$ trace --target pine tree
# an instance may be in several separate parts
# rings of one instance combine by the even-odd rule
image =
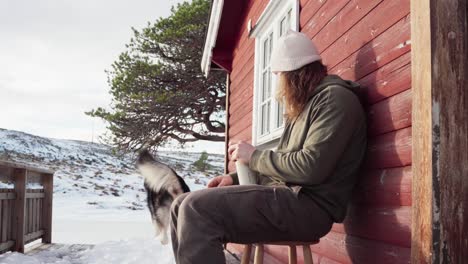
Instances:
[[[221,72],[213,72],[208,79],[203,76],[200,67],[210,4],[208,0],[195,0],[172,7],[170,17],[162,18],[140,30],[133,29],[134,35],[126,49],[112,65],[112,70],[108,71],[108,80],[112,97],[111,111],[100,107],[87,113],[88,115],[101,118],[107,122],[110,134],[105,141],[121,150],[128,151],[138,149],[144,144],[148,147],[156,147],[172,139],[182,143],[200,140],[224,141],[225,124],[222,120],[225,113],[225,88],[226,76]]]

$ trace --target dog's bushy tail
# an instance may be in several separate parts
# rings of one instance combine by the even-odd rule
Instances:
[[[149,162],[153,162],[155,161],[154,157],[151,154],[148,149],[144,148],[139,151],[138,154],[137,164],[143,164]]]

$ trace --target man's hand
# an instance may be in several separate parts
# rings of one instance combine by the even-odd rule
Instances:
[[[228,153],[230,157],[230,160],[236,161],[240,161],[243,163],[248,165],[250,161],[252,155],[256,148],[250,144],[244,141],[240,141],[237,143],[230,142],[229,144]]]
[[[214,178],[208,183],[207,187],[209,188],[226,186],[233,185],[233,179],[228,175],[221,175],[223,176],[218,176]]]

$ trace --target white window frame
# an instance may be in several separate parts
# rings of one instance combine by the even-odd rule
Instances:
[[[272,32],[273,34],[273,47],[279,36],[281,24],[281,20],[291,11],[290,24],[290,28],[296,31],[299,31],[299,0],[270,0],[270,1],[249,36],[255,38],[254,90],[252,118],[252,142],[254,146],[262,145],[274,141],[280,137],[284,129],[284,123],[280,126],[276,128],[276,119],[278,116],[279,103],[275,100],[276,86],[276,76],[272,73],[270,92],[271,97],[270,102],[269,133],[261,135],[261,131],[262,127],[260,123],[262,93],[262,81],[264,55],[263,44]]]

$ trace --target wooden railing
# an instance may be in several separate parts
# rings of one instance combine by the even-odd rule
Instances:
[[[0,161],[0,182],[10,184],[12,188],[0,188],[0,254],[9,251],[16,251],[24,253],[25,244],[41,238],[43,243],[51,243],[52,221],[53,176],[53,172],[16,163]],[[41,187],[32,189],[27,186],[33,184]]]

